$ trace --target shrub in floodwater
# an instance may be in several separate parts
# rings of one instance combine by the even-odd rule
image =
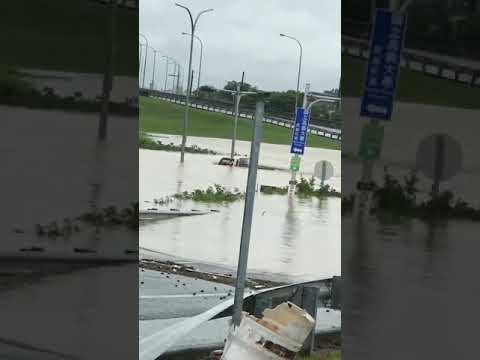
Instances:
[[[308,179],[301,177],[300,181],[296,185],[296,193],[301,196],[329,197],[340,197],[341,193],[332,188],[328,185],[320,185],[317,189],[315,182],[315,178]]]
[[[341,209],[342,213],[349,213],[353,211],[354,204],[355,200],[355,195],[353,194],[348,195],[350,196],[342,197],[341,204]]]
[[[260,188],[260,192],[261,192],[268,195],[278,194],[279,195],[284,195],[288,193],[288,187],[278,187],[265,185],[261,185]]]
[[[185,191],[182,193],[175,194],[174,197],[181,200],[190,200],[200,202],[214,202],[218,203],[227,202],[233,202],[241,199],[245,196],[238,189],[234,189],[234,191],[230,191],[220,185],[216,184],[214,186],[210,186],[205,190],[197,189],[191,192]]]
[[[376,187],[373,194],[374,206],[375,210],[388,210],[394,212],[405,213],[409,213],[415,210],[416,204],[416,194],[418,191],[417,187],[418,179],[415,172],[411,172],[409,175],[404,177],[404,182],[402,185],[399,181],[389,174],[387,168],[385,168],[384,179],[384,183],[383,187]]]
[[[417,199],[417,195],[419,191],[417,186],[418,180],[416,173],[412,172],[403,178],[403,184],[388,173],[387,169],[385,169],[384,180],[383,186],[375,186],[373,193],[373,203],[371,209],[371,213],[377,214],[384,213],[391,213],[399,215],[427,219],[466,219],[474,221],[480,221],[480,209],[475,209],[462,199],[455,199],[455,195],[450,191],[445,191],[438,193],[435,197],[432,192],[429,199],[418,204]],[[348,197],[342,199],[342,211],[352,211],[355,195],[353,194]]]

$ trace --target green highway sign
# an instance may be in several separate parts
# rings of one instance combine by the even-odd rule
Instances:
[[[379,125],[369,123],[364,126],[362,130],[361,141],[359,151],[359,157],[364,160],[378,160],[380,156],[383,140],[384,132],[384,128]]]
[[[293,172],[298,172],[300,167],[300,160],[301,160],[300,156],[296,155],[291,158],[290,169]]]

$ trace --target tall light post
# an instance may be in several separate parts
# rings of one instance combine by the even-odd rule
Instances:
[[[152,90],[155,90],[155,74],[156,60],[156,56],[157,50],[153,49],[154,53],[153,71],[152,76]]]
[[[167,56],[163,55],[162,57],[166,59],[166,64],[165,79],[164,88],[164,92],[166,92],[167,88],[168,75],[169,63],[169,59],[171,59]]]
[[[202,68],[203,50],[203,43],[201,39],[196,35],[194,35],[195,39],[197,39],[199,42],[201,47],[200,48],[200,55],[199,66],[199,70],[197,84],[197,91],[198,91],[200,86],[201,72]],[[187,35],[191,36],[191,34],[184,32],[182,32],[182,35]]]
[[[145,35],[144,35],[140,33],[139,32],[139,36],[143,37],[146,43],[145,47],[146,51],[145,50],[144,66],[143,73],[142,88],[145,88],[145,83],[146,65],[148,53],[148,49],[149,45],[148,44],[148,40]]]
[[[195,31],[196,26],[201,15],[207,12],[213,11],[213,9],[207,9],[202,11],[198,13],[198,14],[194,21],[191,11],[186,7],[175,2],[175,5],[184,9],[188,12],[189,17],[191,26],[191,34],[190,49],[189,58],[188,81],[188,87],[186,97],[185,117],[184,118],[183,130],[181,150],[181,163],[184,163],[185,149],[187,137],[188,115],[190,101],[191,85],[191,74],[193,46],[193,42]]]
[[[297,86],[295,104],[295,113],[296,115],[296,110],[298,106],[299,89],[301,72],[302,61],[302,57],[303,49],[301,44],[299,40],[293,37],[282,33],[283,34],[280,34],[281,37],[285,37],[293,40],[296,41],[299,46],[300,51],[299,58],[299,64],[297,82]]]
[[[142,49],[144,45],[144,44],[139,43],[139,75],[141,75],[142,65],[141,67],[142,59]]]

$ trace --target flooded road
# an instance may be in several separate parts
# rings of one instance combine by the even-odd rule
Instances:
[[[139,355],[133,341],[138,335],[136,324],[138,320],[138,314],[135,310],[138,305],[138,295],[136,291],[132,291],[138,284],[138,265],[134,263],[128,265],[95,267],[44,278],[34,283],[9,290],[0,291],[1,320],[0,325],[0,359],[43,359],[47,360],[86,359],[132,359]],[[112,333],[112,323],[118,328]]]
[[[466,359],[477,352],[480,293],[478,255],[480,251],[478,232],[480,227],[478,223],[454,221],[444,223],[430,224],[418,220],[404,219],[370,219],[367,226],[356,223],[349,216],[342,219],[342,275],[344,279],[345,301],[342,309],[343,323],[343,340],[342,355],[349,358],[378,360],[383,359]]]
[[[259,273],[274,273],[277,279],[288,281],[310,280],[340,274],[340,216],[341,202],[339,198],[318,199],[314,198],[303,199],[296,196],[267,195],[257,192],[252,229],[249,263],[249,271]],[[182,217],[165,220],[142,222],[140,229],[140,247],[195,261],[234,267],[237,263],[244,203],[240,201],[228,205],[212,204],[208,205],[186,201],[175,201],[160,208],[199,209],[216,209],[220,212],[191,217]],[[222,155],[187,154],[184,166],[179,165],[180,154],[160,151],[140,150],[139,167],[140,208],[153,207],[153,199],[199,188],[204,189],[217,183],[231,189],[238,188],[244,192],[248,168],[233,168],[215,165]],[[334,164],[335,176],[327,183],[340,190],[340,151],[308,148],[302,161],[303,176],[311,177],[316,161],[327,160]],[[289,147],[282,145],[262,144],[259,163],[287,169],[289,162]],[[259,170],[257,185],[287,186],[290,176],[289,171],[275,171]],[[189,138],[189,144],[228,153],[231,141],[222,139]],[[237,151],[243,154],[249,154],[249,142],[239,141]],[[178,143],[180,137],[168,136],[162,141]]]
[[[120,209],[127,207],[138,198],[138,176],[130,170],[137,168],[137,138],[128,134],[137,133],[138,121],[133,117],[110,116],[108,140],[102,144],[97,141],[98,114],[92,114],[58,111],[38,110],[1,106],[0,110],[3,126],[0,136],[0,160],[3,165],[1,174],[3,210],[0,222],[0,256],[19,256],[21,248],[41,247],[45,250],[43,254],[54,257],[68,257],[77,255],[72,251],[75,247],[99,250],[101,256],[123,257],[125,250],[138,248],[137,231],[125,231],[125,227],[102,228],[100,232],[80,224],[80,232],[73,232],[71,236],[54,238],[38,235],[35,229],[36,224],[46,225],[56,222],[62,227],[65,217],[71,220],[86,212],[109,206],[115,206]]]

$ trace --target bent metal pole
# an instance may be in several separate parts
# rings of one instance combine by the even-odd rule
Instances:
[[[243,301],[245,285],[248,260],[249,247],[251,232],[256,186],[256,182],[262,131],[262,124],[264,109],[264,102],[257,102],[256,109],[255,122],[250,154],[246,193],[245,204],[241,236],[240,248],[234,297],[233,318],[233,324],[236,328],[240,325],[243,306]]]

